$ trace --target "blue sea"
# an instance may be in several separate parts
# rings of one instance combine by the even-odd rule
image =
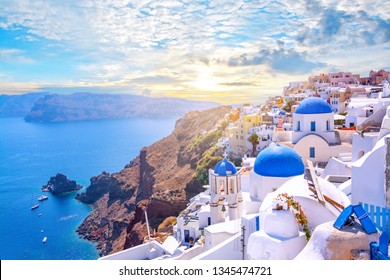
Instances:
[[[84,192],[89,183],[90,178],[104,171],[112,173],[119,171],[132,159],[138,155],[140,149],[170,134],[175,126],[175,119],[137,119],[90,121],[45,124],[27,123],[17,118],[0,118],[0,227],[1,231],[0,246],[0,260],[74,260],[97,259],[99,256],[94,244],[79,237],[76,232],[78,226],[91,211],[91,207],[75,200],[76,192],[58,196],[54,196],[49,193],[42,193],[40,189],[49,179],[57,173],[62,173],[84,187],[80,192]],[[49,195],[49,199],[41,202],[39,208],[31,211],[32,204],[38,203],[37,198],[43,194]],[[42,242],[43,237],[47,237],[47,243]]]

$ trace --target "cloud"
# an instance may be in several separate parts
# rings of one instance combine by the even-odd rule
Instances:
[[[17,47],[3,46],[4,42],[0,42],[0,61],[10,63],[34,63],[30,57],[38,59],[44,70],[46,61],[66,61],[70,67],[61,73],[71,73],[62,80],[36,81],[52,88],[98,88],[102,91],[127,91],[143,94],[146,88],[156,95],[187,95],[194,99],[209,95],[216,98],[222,93],[231,94],[237,99],[247,94],[249,99],[257,98],[258,93],[278,92],[289,80],[300,79],[316,70],[340,69],[346,71],[363,67],[374,67],[389,55],[388,44],[390,37],[390,27],[389,16],[381,1],[335,0],[296,0],[274,1],[227,0],[223,1],[161,0],[118,1],[114,0],[55,1],[43,0],[9,0],[0,2],[0,31],[16,37]],[[12,70],[4,68],[2,72],[8,76],[15,75],[13,81],[20,80]],[[61,70],[62,64],[58,63],[57,67]]]
[[[236,58],[230,58],[227,64],[230,66],[243,66],[262,65],[260,64],[268,65],[272,69],[276,71],[280,71],[286,73],[296,74],[307,73],[311,73],[314,69],[319,68],[326,66],[326,64],[322,62],[312,62],[308,60],[304,57],[308,55],[306,52],[300,53],[294,50],[288,50],[281,48],[278,50],[269,51],[267,50],[263,50],[251,56],[247,54],[243,54]]]
[[[153,92],[149,89],[145,89],[142,91],[142,95],[145,96],[150,96],[152,93]]]
[[[278,50],[280,51],[276,51],[272,54],[272,58],[270,62],[271,67],[275,70],[278,70],[282,72],[296,74],[311,73],[314,69],[319,68],[326,66],[326,63],[320,62],[312,62],[307,60],[304,56],[308,54],[302,52],[302,54],[292,50],[287,52],[282,50]]]
[[[226,82],[218,84],[222,86],[227,86],[232,87],[230,86],[237,87],[242,87],[251,86],[255,86],[259,85],[259,83],[253,82]]]
[[[245,53],[235,58],[231,58],[229,59],[227,64],[230,66],[246,66],[257,65],[265,63],[268,61],[268,56],[270,55],[270,51],[266,50],[262,50],[254,56],[249,56],[249,55]]]
[[[307,0],[304,2],[305,8],[301,12],[295,11],[302,19],[296,33],[295,38],[298,42],[309,48],[316,47],[320,49],[325,49],[333,46],[354,49],[358,47],[375,45],[389,42],[390,36],[390,22],[388,16],[383,11],[383,5],[378,1],[363,2],[359,1],[347,1],[343,0],[339,1],[313,0]],[[303,11],[307,13],[306,19],[303,19]]]
[[[325,37],[337,35],[341,27],[342,21],[344,17],[344,13],[340,11],[337,11],[329,9],[325,11],[324,12],[323,16],[320,21],[320,23],[319,21],[322,31],[322,32]]]
[[[159,84],[173,84],[178,82],[178,80],[173,77],[160,75],[155,75],[153,76],[144,76],[132,79],[131,82],[135,84],[154,84],[152,85]]]
[[[7,63],[26,64],[31,64],[36,62],[32,59],[26,56],[23,50],[15,49],[0,49],[0,62]]]

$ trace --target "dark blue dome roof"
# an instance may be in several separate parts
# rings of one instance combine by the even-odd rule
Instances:
[[[332,110],[330,106],[324,99],[317,97],[309,97],[300,102],[295,111],[296,114],[315,114],[332,113]]]
[[[304,174],[304,166],[301,158],[297,152],[288,146],[278,144],[273,146],[268,147],[261,151],[257,157],[254,164],[254,172],[259,175],[263,176],[274,177],[289,177]]]
[[[237,170],[233,163],[227,160],[226,157],[222,160],[223,161],[218,162],[214,168],[214,173],[220,176],[224,176],[233,175],[237,173]]]

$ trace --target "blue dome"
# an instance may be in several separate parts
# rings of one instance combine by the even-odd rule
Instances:
[[[300,102],[295,111],[296,114],[315,114],[332,113],[332,110],[330,106],[324,99],[317,97],[309,97]]]
[[[259,153],[255,161],[254,166],[254,172],[259,175],[271,177],[289,177],[304,174],[304,166],[301,158],[297,152],[288,146],[278,144],[273,146],[268,147]]]
[[[272,108],[278,108],[278,106],[277,105],[273,105]]]
[[[220,176],[225,176],[232,175],[237,173],[237,170],[233,163],[227,160],[226,157],[222,160],[223,161],[218,162],[214,168],[214,173]]]
[[[286,112],[285,111],[281,111],[280,110],[279,115],[284,116],[286,115]]]

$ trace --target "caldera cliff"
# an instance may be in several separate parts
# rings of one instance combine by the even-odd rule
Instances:
[[[143,209],[147,209],[150,226],[154,230],[166,217],[176,216],[185,208],[190,198],[202,191],[202,185],[207,177],[207,169],[216,163],[221,158],[213,155],[217,149],[213,147],[216,141],[221,135],[221,130],[230,107],[223,106],[203,111],[195,111],[187,113],[180,119],[176,123],[174,131],[170,135],[147,147],[142,148],[139,155],[134,159],[122,170],[117,173],[111,174],[105,172],[92,178],[90,186],[81,194],[75,198],[82,202],[93,205],[93,210],[78,228],[78,233],[85,238],[96,243],[101,255],[107,255],[142,243],[147,233],[145,222],[145,215]]]

